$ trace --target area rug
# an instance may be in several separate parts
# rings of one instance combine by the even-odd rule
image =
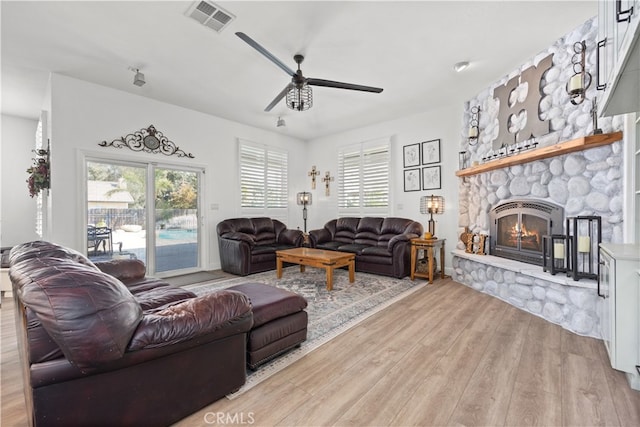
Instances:
[[[262,366],[256,371],[247,370],[247,381],[241,389],[227,397],[232,399],[242,394],[299,359],[310,352],[374,314],[425,286],[425,281],[412,281],[408,278],[399,279],[357,272],[354,283],[348,283],[348,271],[340,269],[334,272],[333,291],[326,291],[326,274],[324,270],[307,268],[307,272],[301,273],[298,266],[284,268],[282,279],[277,279],[274,271],[209,283],[204,283],[185,287],[198,295],[202,295],[242,283],[257,282],[263,283],[298,293],[306,298],[308,302],[307,312],[309,317],[307,340],[299,347]]]

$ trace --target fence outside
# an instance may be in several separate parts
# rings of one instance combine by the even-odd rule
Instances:
[[[88,224],[97,224],[104,222],[106,226],[116,231],[126,225],[137,225],[146,230],[146,218],[145,209],[127,209],[105,208],[90,208],[88,211]],[[193,230],[197,229],[197,209],[156,209],[155,219],[157,227],[162,229],[166,228],[171,229],[184,229]]]

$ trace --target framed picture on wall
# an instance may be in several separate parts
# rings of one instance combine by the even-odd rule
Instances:
[[[422,169],[422,189],[425,190],[441,189],[441,167],[439,164],[438,166],[424,167]]]
[[[407,145],[403,147],[403,162],[404,168],[419,166],[420,164],[420,143],[415,144]]]
[[[422,143],[422,164],[424,165],[434,163],[441,163],[440,150],[440,139],[436,139],[428,141]]]
[[[410,169],[404,170],[404,191],[406,192],[415,191],[419,191],[421,187],[420,171],[419,167],[414,169]]]

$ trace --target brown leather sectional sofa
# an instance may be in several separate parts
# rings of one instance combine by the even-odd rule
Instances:
[[[226,272],[243,276],[265,271],[276,270],[276,251],[303,246],[303,232],[299,230],[287,229],[286,225],[279,221],[264,217],[259,218],[237,218],[224,220],[217,225],[217,230],[221,265],[221,269]]]
[[[330,221],[325,224],[324,228],[310,231],[309,238],[311,246],[320,249],[341,251],[355,254],[355,267],[358,271],[402,278],[410,274],[410,239],[420,237],[424,231],[421,224],[410,219],[391,217],[384,218],[378,217],[344,217]]]
[[[13,285],[18,339],[24,376],[24,387],[30,423],[35,425],[148,426],[168,425],[179,420],[242,386],[246,378],[246,339],[253,322],[253,314],[247,297],[238,291],[222,290],[201,297],[156,279],[146,278],[144,264],[136,260],[120,260],[94,264],[81,254],[51,243],[39,241],[13,247],[10,257],[10,277]]]

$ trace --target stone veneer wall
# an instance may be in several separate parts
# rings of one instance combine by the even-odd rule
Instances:
[[[489,234],[489,212],[493,207],[508,200],[528,198],[549,201],[565,208],[565,216],[598,215],[602,217],[602,242],[622,242],[623,204],[623,142],[616,142],[609,145],[475,175],[459,180],[459,230],[461,234],[467,226],[472,233]],[[592,134],[593,129],[591,112],[593,100],[598,94],[595,88],[596,73],[595,68],[597,19],[593,18],[476,96],[466,104],[461,133],[460,151],[467,151],[469,165],[479,161],[493,151],[492,143],[499,131],[498,115],[499,103],[493,96],[494,88],[505,84],[509,79],[553,53],[553,65],[542,78],[541,90],[544,95],[539,105],[540,119],[549,119],[551,132],[534,140],[542,147]],[[599,337],[597,309],[599,302],[595,289],[585,289],[580,285],[574,287],[524,275],[517,270],[505,270],[487,265],[481,261],[464,260],[454,254],[454,280],[500,298],[526,310],[581,334]],[[593,74],[593,81],[586,93],[586,100],[580,105],[571,104],[565,86],[573,74],[571,60],[574,42],[586,40],[586,69]],[[476,145],[470,146],[467,138],[471,107],[480,106],[480,137]],[[622,130],[623,116],[610,118],[598,118],[598,126],[605,133]],[[523,129],[526,114],[511,118],[510,130]],[[521,84],[512,94],[511,99],[523,100],[527,90],[535,90]],[[459,240],[456,249],[463,250],[465,245]]]
[[[484,293],[497,297],[513,305],[579,334],[600,338],[598,308],[601,299],[597,295],[595,281],[583,280],[575,282],[560,275],[554,276],[542,272],[541,268],[514,261],[496,259],[490,256],[470,255],[461,253],[453,257],[453,278],[456,282],[464,284]],[[486,258],[493,258],[488,264]],[[504,262],[504,267],[499,266]]]

